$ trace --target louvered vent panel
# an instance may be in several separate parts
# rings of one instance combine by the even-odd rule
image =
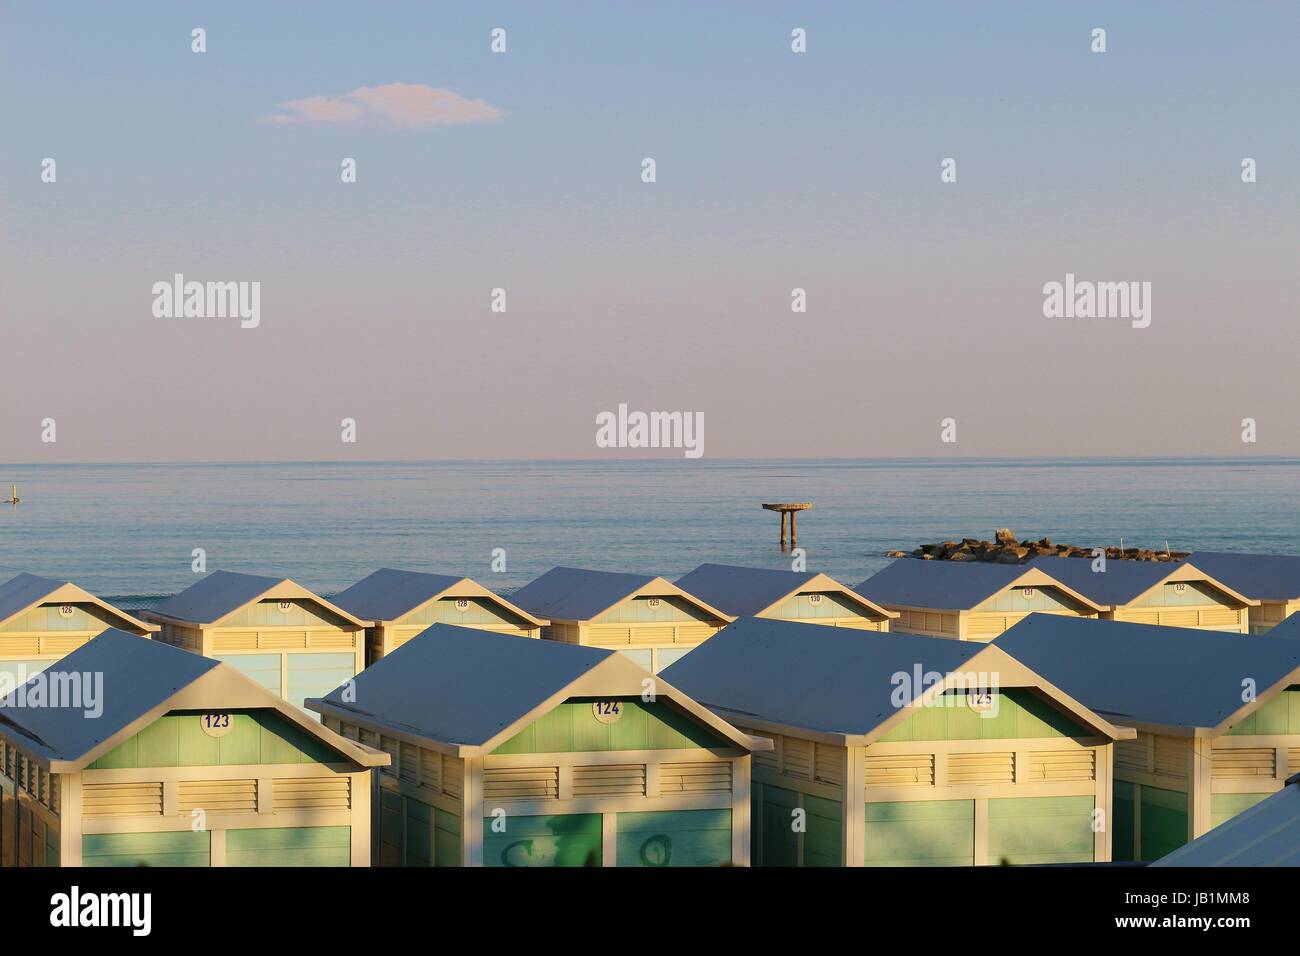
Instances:
[[[1225,748],[1213,750],[1211,774],[1213,778],[1270,777],[1275,776],[1275,752],[1273,748]]]
[[[630,634],[630,643],[638,645],[672,643],[674,638],[674,629],[672,625],[642,625],[632,630]]]
[[[1140,736],[1135,739],[1118,741],[1114,745],[1114,760],[1116,769],[1123,769],[1143,773],[1151,772],[1151,758],[1152,738],[1148,736]]]
[[[575,767],[573,773],[573,793],[575,797],[622,795],[645,795],[645,764],[627,764],[580,767]]]
[[[463,795],[462,764],[460,760],[443,754],[442,772],[443,792],[447,795],[458,798]]]
[[[814,772],[816,780],[837,787],[842,786],[844,782],[845,760],[845,750],[827,744],[815,743],[814,756]]]
[[[779,772],[779,759],[780,739],[778,735],[762,734],[753,731],[748,730],[744,731],[753,736],[766,738],[773,741],[773,750],[757,752],[752,755],[753,761],[752,765],[754,769],[762,769],[774,772]]]
[[[676,626],[675,644],[697,644],[709,638],[718,628],[705,624],[685,624]]]
[[[1165,626],[1186,627],[1196,627],[1199,622],[1199,615],[1197,609],[1189,609],[1185,610],[1165,610],[1160,613],[1160,624]]]
[[[400,743],[400,778],[413,784],[417,782],[419,773],[419,747],[408,743]]]
[[[278,778],[273,781],[273,806],[276,811],[293,810],[341,810],[350,808],[350,779],[345,776],[325,777]]]
[[[394,738],[386,736],[380,736],[379,749],[390,755],[390,765],[380,768],[382,773],[389,776],[397,776],[399,767],[400,756],[398,751],[399,747],[398,741]]]
[[[785,737],[783,741],[782,764],[782,770],[785,775],[807,780],[811,778],[813,751],[812,742],[794,737]]]
[[[1154,773],[1158,775],[1181,778],[1186,776],[1189,756],[1187,743],[1184,739],[1156,736],[1154,740]]]
[[[87,642],[88,638],[82,636],[74,637],[58,637],[46,635],[40,639],[40,654],[56,654],[65,655],[72,652]]]
[[[867,786],[891,786],[922,785],[929,786],[934,783],[934,758],[932,754],[904,754],[892,755],[866,756],[864,761],[865,767],[865,782]]]
[[[257,787],[255,779],[231,779],[207,781],[182,781],[179,785],[177,809],[183,812],[201,809],[207,812],[224,812],[255,811],[257,807]]]
[[[83,815],[88,817],[132,815],[162,815],[162,782],[144,782],[140,783],[90,783],[82,786]]]
[[[355,647],[356,637],[355,633],[337,630],[311,631],[306,646],[319,650],[338,650],[351,649]]]
[[[660,766],[660,794],[695,793],[730,793],[732,788],[731,762],[727,761],[687,762],[665,763]]]
[[[303,649],[308,646],[306,631],[291,631],[287,632],[263,631],[258,634],[257,648],[267,650],[290,650]]]
[[[256,632],[216,632],[211,639],[214,652],[220,652],[257,649],[258,645]]]
[[[442,757],[440,753],[421,748],[419,754],[421,773],[421,787],[426,788],[435,792],[439,792],[442,784]]]
[[[1223,607],[1205,608],[1201,613],[1201,623],[1206,626],[1228,626],[1240,624],[1239,613],[1236,609]]]
[[[485,800],[524,799],[554,799],[558,797],[558,767],[518,768],[489,768],[483,772]]]
[[[1027,756],[1027,764],[1024,777],[1017,776],[1018,782],[1090,780],[1094,778],[1095,768],[1095,753],[1090,750],[1070,751],[1030,752]]]
[[[999,635],[1008,629],[1008,618],[1004,616],[997,616],[985,614],[972,615],[968,625],[968,633],[972,635]]]
[[[982,752],[978,753],[951,754],[948,759],[948,776],[950,783],[1012,783],[1013,779],[1014,754],[1010,752]]]
[[[1290,774],[1294,774],[1300,771],[1300,747],[1288,748],[1288,761]]]
[[[601,625],[589,627],[588,636],[591,644],[599,646],[628,645],[632,639],[632,630],[625,626],[615,626]]]

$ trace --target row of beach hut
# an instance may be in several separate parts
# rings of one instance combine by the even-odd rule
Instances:
[[[1267,603],[1286,610],[1300,581],[1300,558],[1248,559],[1265,587],[1196,555],[1173,565],[1109,561],[1104,587],[1083,558],[1009,566],[901,560],[852,590],[825,575],[706,565],[679,579],[557,568],[505,598],[464,577],[381,570],[328,600],[288,580],[216,571],[152,611],[128,615],[71,584],[22,574],[0,588],[0,679],[51,688],[81,675],[104,675],[98,705],[14,707],[0,715],[0,862],[6,865],[905,865],[1154,860],[1275,793],[1300,766],[1300,644],[1297,618],[1258,641],[1250,614]]]
[[[153,609],[133,614],[112,606],[72,583],[22,574],[0,586],[0,673],[35,673],[111,626],[224,660],[296,704],[327,691],[436,623],[618,650],[652,672],[660,672],[738,617],[757,617],[988,642],[1031,613],[1261,634],[1300,609],[1300,557],[1198,552],[1181,562],[1109,561],[1100,572],[1089,559],[1043,557],[1022,565],[900,559],[852,589],[823,574],[704,564],[674,583],[662,577],[556,567],[507,598],[466,577],[382,569],[328,600],[288,579],[217,571]]]

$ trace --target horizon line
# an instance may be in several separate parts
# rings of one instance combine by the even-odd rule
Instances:
[[[1300,463],[1300,456],[1281,455],[1252,457],[1217,455],[1042,455],[1010,455],[1006,456],[828,456],[776,457],[719,456],[690,459],[672,456],[638,457],[625,456],[590,458],[444,458],[336,459],[202,459],[40,462],[36,461],[0,462],[0,468],[107,466],[246,465],[418,465],[441,464],[572,464],[619,463],[655,464],[680,463],[696,465],[711,462],[744,463],[856,462],[954,464],[989,462],[1141,462],[1279,464]]]

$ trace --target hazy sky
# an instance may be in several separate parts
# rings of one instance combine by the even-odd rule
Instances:
[[[706,456],[1297,455],[1300,126],[1296,125],[1298,6],[1267,3],[545,3],[6,3],[0,6],[0,224],[0,462],[659,456],[682,452],[597,449],[595,415],[619,407],[704,413]],[[261,282],[260,327],[243,330],[236,318],[155,318],[151,286],[178,273],[188,280]],[[1069,273],[1086,280],[1151,282],[1151,321],[1044,318],[1042,286]],[[807,289],[808,312],[791,313],[792,288]],[[1241,443],[1244,417],[1257,419],[1258,444]],[[939,442],[944,417],[957,419],[957,443]],[[957,183],[940,183],[943,158],[957,159]],[[492,28],[505,28],[508,53],[491,53]],[[1243,157],[1258,161],[1258,182],[1241,182]],[[340,441],[342,418],[357,420],[357,443]],[[207,53],[191,53],[192,28],[206,29]],[[357,160],[357,183],[340,182],[343,158]],[[790,51],[793,28],[807,30],[807,53]],[[1090,52],[1094,27],[1106,29],[1107,53]],[[489,311],[494,287],[506,289],[507,312]],[[657,182],[641,182],[642,158],[656,159]],[[42,443],[42,419],[56,419],[57,443]],[[44,158],[56,159],[57,182],[41,182]]]

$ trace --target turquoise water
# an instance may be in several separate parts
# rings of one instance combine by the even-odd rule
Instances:
[[[0,465],[0,488],[17,481],[23,504],[0,507],[0,576],[25,571],[77,581],[103,597],[118,599],[173,593],[193,582],[191,551],[205,548],[208,567],[283,575],[328,595],[382,565],[469,575],[492,587],[511,590],[558,563],[677,576],[706,561],[788,568],[778,546],[778,516],[760,509],[761,501],[810,500],[815,508],[799,516],[799,541],[809,565],[853,585],[887,563],[885,549],[962,536],[991,537],[995,526],[1009,526],[1019,534],[1079,544],[1169,545],[1176,550],[1211,548],[1300,553],[1300,460],[1249,460],[711,461],[644,461],[230,464]],[[492,551],[506,549],[506,572],[491,571]]]

